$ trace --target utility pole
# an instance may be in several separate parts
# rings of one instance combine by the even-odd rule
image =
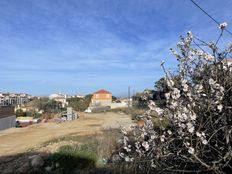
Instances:
[[[130,108],[130,85],[128,88],[128,108]]]
[[[132,97],[131,101],[132,99],[131,103],[132,109],[134,106],[134,102],[133,98],[135,97],[135,90],[133,89],[132,95],[131,99]]]

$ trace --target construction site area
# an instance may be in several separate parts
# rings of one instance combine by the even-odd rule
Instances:
[[[84,113],[80,114],[79,119],[67,122],[58,123],[54,122],[42,123],[36,124],[23,128],[13,128],[4,130],[0,132],[0,141],[1,139],[0,148],[0,157],[24,152],[30,149],[40,145],[40,144],[49,140],[63,136],[69,135],[74,133],[80,135],[89,135],[99,133],[103,130],[118,128],[121,126],[129,127],[132,123],[131,117],[122,113],[116,113],[109,112],[105,113],[100,113],[88,114]]]

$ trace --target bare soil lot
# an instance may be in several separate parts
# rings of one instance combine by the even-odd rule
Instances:
[[[104,129],[115,128],[122,126],[128,127],[132,124],[131,117],[122,113],[114,113],[108,112],[110,113],[105,113],[85,114],[78,119],[73,121],[61,123],[53,123],[55,122],[47,123],[42,123],[34,125],[24,128],[14,128],[2,131],[0,131],[0,156],[10,155],[13,154],[22,153],[41,144],[42,143],[48,141],[52,139],[71,134],[88,135],[97,133]]]

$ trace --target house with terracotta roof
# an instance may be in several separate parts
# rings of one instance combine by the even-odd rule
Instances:
[[[108,91],[101,89],[103,90],[100,90],[96,92],[94,92],[91,100],[91,106],[95,107],[96,106],[111,106],[112,100],[112,93]]]

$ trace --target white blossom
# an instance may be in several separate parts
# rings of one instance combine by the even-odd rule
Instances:
[[[223,105],[221,104],[217,106],[217,109],[221,112],[223,108]]]
[[[190,147],[189,146],[188,151],[190,154],[194,154],[194,148]]]
[[[165,96],[168,101],[170,98],[170,93],[165,93]]]
[[[180,98],[180,91],[176,88],[174,88],[173,91],[172,97],[173,99],[177,99]]]
[[[131,162],[135,159],[128,157],[130,156],[127,156],[124,158],[126,162]]]
[[[196,115],[197,114],[193,113],[191,114],[190,115],[190,119],[192,120],[196,120]]]
[[[169,87],[173,87],[174,86],[174,82],[170,79],[167,80],[167,84]]]
[[[209,85],[214,85],[215,83],[215,82],[211,77],[209,80]]]
[[[208,141],[204,139],[202,142],[205,146],[208,142]]]
[[[124,158],[124,153],[121,153],[120,151],[119,156],[122,158]]]
[[[151,166],[152,168],[156,168],[156,166],[153,160],[152,161]]]
[[[162,60],[161,62],[161,66],[166,62]]]
[[[142,145],[145,149],[147,152],[149,149],[149,145],[147,141],[146,141],[142,143]]]
[[[227,22],[224,22],[220,24],[219,27],[221,30],[224,30],[227,26],[228,25]]]
[[[191,127],[187,130],[191,133],[193,133],[194,129],[194,127]]]
[[[213,56],[210,54],[206,54],[204,58],[208,61],[214,61],[214,56]]]
[[[163,134],[160,138],[160,141],[163,142],[164,142],[165,138],[164,140],[165,136]]]
[[[190,31],[187,32],[188,36],[188,37],[192,39],[193,37],[192,32]]]
[[[197,137],[201,137],[202,136],[201,133],[197,132],[196,133]]]
[[[190,123],[187,123],[188,132],[193,133],[194,129],[194,128],[193,124],[189,122]]]
[[[158,116],[159,115],[163,114],[164,110],[160,108],[156,107],[155,108],[154,110],[157,112]]]

